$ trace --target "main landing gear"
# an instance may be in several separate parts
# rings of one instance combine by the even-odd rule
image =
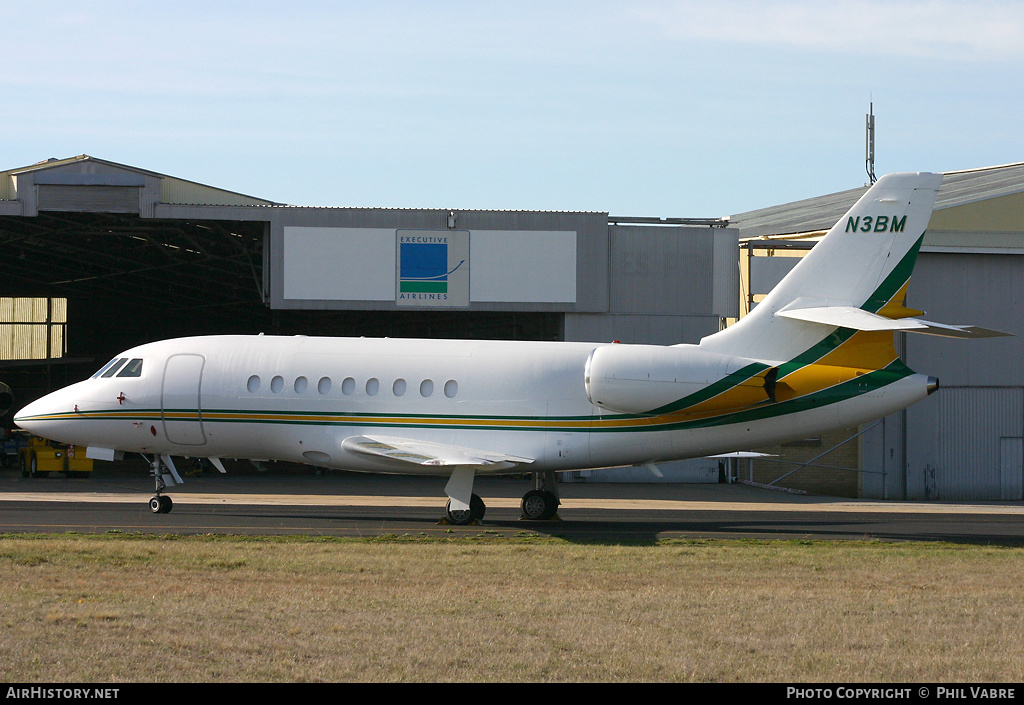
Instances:
[[[486,509],[484,502],[478,495],[472,493],[469,509],[453,509],[452,504],[452,499],[449,499],[445,510],[445,518],[449,524],[458,525],[468,525],[475,522],[478,523],[483,519]]]
[[[542,490],[531,490],[523,496],[521,503],[522,518],[530,520],[549,520],[555,517],[559,504],[557,496],[550,492]]]
[[[532,473],[533,489],[527,492],[523,497],[521,503],[522,518],[530,520],[550,520],[556,517],[558,508],[560,504],[554,472],[549,471],[542,473]]]
[[[560,502],[554,472],[531,472],[533,488],[524,495],[521,501],[521,518],[525,520],[544,521],[555,519]],[[468,509],[457,509],[453,507],[453,499],[459,487],[463,490],[462,494],[464,498],[467,484],[471,490],[472,474],[467,478],[466,474],[453,474],[453,479],[446,488],[450,496],[445,511],[445,522],[449,524],[463,526],[482,522],[486,509],[483,501],[477,494],[471,494]]]

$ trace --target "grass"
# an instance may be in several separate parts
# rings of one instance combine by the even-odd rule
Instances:
[[[567,681],[842,682],[1015,682],[1024,679],[1024,630],[1019,629],[1024,549],[939,544],[862,542],[665,541],[646,545],[576,544],[554,539],[489,537],[438,539],[394,537],[386,540],[152,536],[0,536],[0,676],[7,682]]]

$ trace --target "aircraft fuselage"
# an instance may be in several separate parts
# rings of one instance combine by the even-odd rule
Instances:
[[[342,443],[353,436],[387,436],[473,449],[493,449],[532,460],[529,471],[560,471],[655,462],[745,449],[860,423],[902,408],[928,395],[928,377],[908,372],[858,386],[851,382],[828,385],[802,404],[765,399],[736,409],[689,408],[626,413],[597,406],[588,395],[588,364],[593,352],[607,344],[581,343],[246,336],[215,336],[176,339],[143,345],[119,355],[115,369],[55,392],[21,410],[18,423],[38,434],[67,443],[142,453],[196,457],[265,459],[360,471],[447,474],[451,472],[431,465],[402,464],[352,451]],[[653,349],[678,357],[683,368],[691,358],[706,357],[695,344],[669,347],[616,345],[618,356],[645,355]],[[476,468],[479,473],[521,471],[507,464]],[[616,385],[643,389],[644,380],[615,379]],[[126,374],[135,359],[139,370]]]

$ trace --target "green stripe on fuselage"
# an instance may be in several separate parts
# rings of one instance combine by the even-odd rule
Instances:
[[[762,363],[755,363],[746,366],[735,372],[729,374],[717,382],[710,384],[705,388],[671,403],[648,412],[649,415],[656,415],[672,413],[704,402],[737,386],[770,368],[770,366]]]

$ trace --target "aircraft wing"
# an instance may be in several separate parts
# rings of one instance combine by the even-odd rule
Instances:
[[[813,307],[778,310],[775,315],[787,318],[866,331],[882,331],[886,330],[912,332],[948,337],[966,338],[999,337],[1013,335],[1006,332],[969,325],[953,325],[937,323],[916,318],[907,318],[893,319],[851,306],[820,306]]]
[[[462,467],[486,467],[492,469],[510,468],[516,465],[533,463],[534,459],[496,452],[479,450],[451,445],[390,436],[370,436],[360,435],[345,439],[342,443],[342,447],[345,451],[375,457],[391,464],[397,468],[406,467],[412,465],[446,467],[452,469]]]

